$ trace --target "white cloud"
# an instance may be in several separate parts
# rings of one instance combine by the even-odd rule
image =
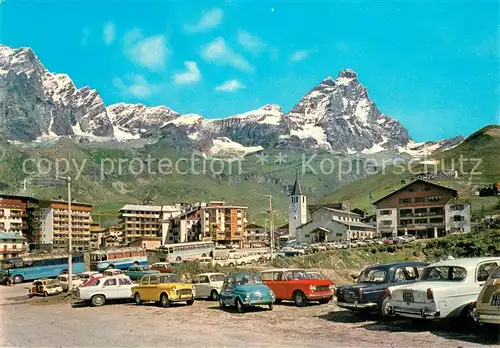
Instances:
[[[187,71],[179,73],[174,74],[174,80],[176,84],[192,84],[198,82],[201,78],[201,74],[196,62],[188,61],[187,60],[184,64],[187,70]]]
[[[149,83],[143,75],[137,74],[127,75],[124,79],[117,77],[113,78],[113,83],[114,87],[118,89],[124,96],[130,96],[138,98],[147,98],[157,90],[157,86]]]
[[[207,45],[202,48],[202,57],[206,60],[210,62],[222,65],[227,65],[243,71],[252,71],[254,68],[243,56],[235,52],[229,47],[227,45],[223,37],[219,37]]]
[[[217,91],[228,92],[234,92],[238,90],[246,88],[246,86],[238,81],[236,80],[229,80],[220,85],[215,88]]]
[[[125,44],[125,52],[128,58],[134,63],[147,68],[152,71],[158,72],[163,70],[165,66],[166,57],[171,53],[166,43],[166,39],[164,35],[156,35],[145,37],[142,34],[139,29],[133,29],[125,34],[124,38]]]
[[[244,49],[253,54],[258,54],[262,52],[266,47],[266,44],[258,37],[253,35],[246,31],[242,30],[238,30],[237,33],[237,39],[239,43]]]
[[[103,39],[105,44],[108,45],[109,45],[114,42],[114,41],[116,37],[116,27],[114,23],[113,22],[109,22],[105,24],[103,31]]]
[[[222,21],[223,15],[223,11],[218,8],[214,8],[204,13],[198,22],[194,24],[186,24],[184,27],[186,31],[191,33],[195,33],[208,30],[217,27]]]
[[[310,50],[300,50],[293,53],[290,58],[292,62],[296,62],[301,61],[305,59],[310,56],[313,52]]]

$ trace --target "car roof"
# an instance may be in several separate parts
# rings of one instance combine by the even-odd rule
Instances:
[[[218,275],[222,275],[226,276],[225,274],[221,273],[214,272],[216,273],[203,273],[195,275],[196,276],[207,276]]]
[[[482,262],[493,261],[500,261],[500,257],[474,257],[470,258],[463,258],[447,260],[437,262],[430,265],[428,265],[434,267],[439,266],[446,266],[469,267],[474,267],[478,264]]]
[[[296,268],[275,268],[277,269],[272,269],[261,271],[264,272],[276,272],[293,271],[305,271],[304,269]]]
[[[240,272],[236,273],[232,273],[227,276],[232,276],[236,277],[237,276],[242,276],[257,275],[260,273],[258,272]]]
[[[427,266],[429,263],[417,261],[400,261],[398,262],[387,263],[383,264],[373,265],[366,267],[366,269],[370,269],[379,268],[387,269],[397,267],[414,265],[418,265]]]

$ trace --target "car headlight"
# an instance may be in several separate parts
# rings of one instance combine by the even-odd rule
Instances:
[[[271,290],[269,293],[270,298],[271,297],[275,297],[275,295]]]
[[[245,296],[246,299],[250,299],[250,293],[246,293]]]
[[[172,286],[171,289],[171,291],[176,291],[176,287],[174,286]]]
[[[316,290],[316,286],[314,285],[310,285],[310,287],[309,287],[311,291],[315,291]]]
[[[330,290],[335,290],[335,288],[334,284],[331,284],[329,287]]]

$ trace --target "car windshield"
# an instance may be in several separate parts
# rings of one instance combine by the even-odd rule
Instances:
[[[254,274],[239,274],[234,276],[234,277],[236,281],[236,285],[253,284],[261,284],[262,282],[260,275]]]
[[[461,281],[465,279],[467,274],[465,269],[461,267],[451,266],[439,266],[437,267],[429,267],[425,268],[421,280],[426,281]]]
[[[210,281],[213,282],[223,282],[225,279],[226,278],[225,275],[221,274],[216,274],[218,275],[211,275],[210,277]]]
[[[322,280],[322,276],[320,274],[316,273],[307,273],[308,280],[309,279],[313,279]]]
[[[361,274],[357,282],[360,283],[371,283],[380,284],[385,282],[386,275],[386,271],[383,269],[365,269]]]
[[[295,270],[293,271],[289,271],[285,272],[286,278],[289,280],[295,280],[306,279],[310,279],[309,275],[304,271],[302,270]]]
[[[182,283],[182,282],[178,275],[172,274],[168,274],[170,275],[163,275],[159,277],[159,281],[161,284],[170,283]]]

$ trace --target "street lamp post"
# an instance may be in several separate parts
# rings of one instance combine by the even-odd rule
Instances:
[[[70,176],[66,177],[57,177],[61,180],[66,181],[67,185],[68,207],[68,290],[71,291],[72,287],[72,223],[71,190],[71,177]]]

